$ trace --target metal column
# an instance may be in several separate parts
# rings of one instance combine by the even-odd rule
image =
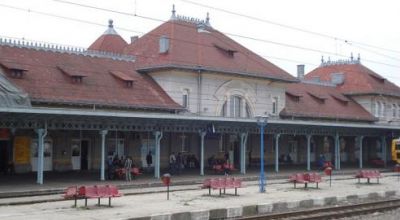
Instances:
[[[340,141],[338,133],[336,133],[335,140],[335,168],[336,170],[340,170],[340,160],[341,162],[340,153]]]
[[[363,168],[363,164],[362,149],[362,145],[364,136],[359,136],[359,167],[360,169]]]
[[[387,145],[385,136],[382,136],[382,141],[381,139],[382,145],[381,143],[382,147],[381,145],[382,149],[382,158],[384,162],[384,167],[388,166],[387,165]]]
[[[38,139],[38,151],[37,170],[37,183],[39,184],[43,184],[43,180],[44,162],[44,141],[45,137],[47,134],[47,129],[37,129]]]
[[[307,170],[310,171],[311,169],[311,161],[310,163],[311,159],[311,137],[313,136],[309,135],[306,135],[307,141]]]
[[[242,174],[246,174],[246,146],[248,135],[248,133],[241,133],[240,136],[241,140],[240,161],[240,170]]]
[[[155,148],[155,166],[154,177],[156,178],[160,178],[160,142],[163,136],[163,133],[160,131],[155,131],[154,133],[156,145]]]
[[[101,165],[100,176],[100,180],[103,181],[105,180],[105,136],[107,135],[108,131],[106,130],[102,130],[100,131],[101,139]]]
[[[201,140],[200,158],[200,175],[204,176],[204,140],[206,133],[205,131],[200,131],[199,133]]]
[[[275,172],[278,173],[279,171],[279,142],[280,134],[276,134],[275,137]]]

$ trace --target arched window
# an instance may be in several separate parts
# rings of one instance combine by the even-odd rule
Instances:
[[[385,103],[383,102],[381,102],[381,116],[384,117],[386,116],[385,107]]]
[[[249,104],[246,99],[245,100],[242,96],[236,95],[232,95],[224,102],[221,109],[220,116],[227,117],[237,117],[248,118],[252,116],[251,109]]]

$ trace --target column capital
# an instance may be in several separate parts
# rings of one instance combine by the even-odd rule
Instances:
[[[100,130],[100,132],[99,133],[103,136],[107,135],[108,131],[109,130]]]

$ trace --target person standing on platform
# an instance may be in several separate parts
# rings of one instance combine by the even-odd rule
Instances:
[[[146,160],[148,172],[151,168],[152,162],[152,153],[150,150],[146,157]]]
[[[131,173],[132,161],[130,157],[128,156],[125,161],[124,168],[125,166],[126,176],[126,181],[131,181]]]
[[[176,163],[176,158],[174,152],[172,152],[169,157],[170,173],[173,174],[175,173]]]

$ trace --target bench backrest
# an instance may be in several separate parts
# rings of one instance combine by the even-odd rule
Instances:
[[[77,196],[78,196],[78,190],[77,186],[72,186],[68,187],[65,191],[64,198],[73,198]]]

